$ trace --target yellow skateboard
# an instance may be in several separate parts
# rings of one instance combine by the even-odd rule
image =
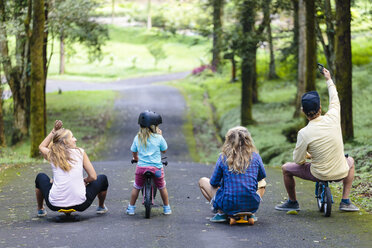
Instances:
[[[60,216],[57,216],[56,219],[57,222],[68,221],[66,220],[73,221],[78,221],[80,220],[80,216],[76,215],[72,215],[70,214],[77,211],[74,209],[61,209],[59,210],[58,211],[58,212],[66,214],[63,216],[64,215]]]
[[[239,224],[245,224],[254,225],[255,221],[252,215],[254,214],[250,212],[240,212],[233,215],[229,216],[228,215],[230,225]]]

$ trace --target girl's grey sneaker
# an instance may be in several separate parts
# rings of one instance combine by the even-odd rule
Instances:
[[[37,213],[38,218],[39,217],[43,217],[47,215],[47,211],[44,209],[39,209]]]
[[[288,200],[282,204],[275,206],[275,209],[281,211],[289,211],[294,210],[298,211],[300,210],[299,205],[297,201],[293,202],[293,201]]]
[[[209,220],[212,222],[226,222],[227,220],[227,215],[225,214],[221,214],[217,213],[217,214]]]
[[[108,210],[108,209],[105,205],[103,208],[99,206],[98,206],[96,210],[96,213],[99,214],[103,214],[107,212]]]
[[[359,211],[359,208],[352,203],[351,202],[348,204],[341,202],[339,208],[339,210],[344,211],[354,212],[355,211]]]

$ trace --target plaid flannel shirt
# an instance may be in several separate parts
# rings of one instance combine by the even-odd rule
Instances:
[[[230,172],[226,163],[226,158],[221,155],[218,160],[213,174],[210,180],[210,184],[214,187],[220,187],[217,192],[213,204],[214,208],[222,210],[225,213],[231,215],[240,212],[256,212],[260,203],[260,196],[256,193],[258,182],[266,177],[266,174],[262,160],[259,154],[253,152],[249,167],[248,167],[244,174]]]

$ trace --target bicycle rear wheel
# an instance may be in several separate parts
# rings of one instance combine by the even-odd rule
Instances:
[[[325,217],[329,217],[331,215],[332,205],[332,197],[331,192],[329,187],[325,187],[324,192],[324,211]]]
[[[145,199],[144,203],[145,207],[145,216],[146,218],[150,218],[151,209],[152,201],[151,197],[152,193],[151,181],[149,178],[145,183]]]

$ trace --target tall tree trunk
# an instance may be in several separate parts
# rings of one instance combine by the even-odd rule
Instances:
[[[114,22],[115,12],[115,0],[112,0],[112,7],[111,20],[111,24],[115,23]]]
[[[266,3],[263,5],[264,9],[264,10],[269,17],[269,19],[267,23],[267,36],[269,47],[270,55],[270,59],[269,70],[268,79],[274,79],[278,78],[275,67],[275,57],[274,52],[272,35],[271,26],[271,19],[270,15],[271,9],[271,0],[266,0]]]
[[[254,50],[252,53],[252,74],[252,100],[253,104],[257,103],[259,102],[258,97],[258,92],[257,75],[257,45],[256,47],[255,45]]]
[[[147,28],[149,31],[152,27],[152,23],[151,10],[151,0],[148,0],[147,9]]]
[[[219,68],[220,60],[221,60],[220,55],[222,47],[222,24],[223,8],[224,0],[213,0],[213,38],[212,59],[212,67],[216,70],[220,69]]]
[[[60,39],[60,59],[59,74],[64,74],[65,72],[65,51],[64,47],[65,47],[64,41],[64,37],[63,32],[61,32]]]
[[[323,35],[318,22],[316,22],[316,30],[318,38],[322,45],[325,57],[326,57],[328,68],[332,76],[334,76],[335,68],[334,64],[335,56],[334,46],[335,40],[334,42],[335,31],[333,23],[334,18],[332,13],[331,2],[330,0],[325,0],[324,3],[324,11],[326,27],[326,32],[328,43],[327,45],[324,39]]]
[[[241,11],[240,16],[240,22],[242,26],[243,32],[243,37],[244,37],[241,54],[242,61],[241,64],[241,79],[242,83],[241,104],[241,124],[244,126],[254,123],[252,114],[253,100],[253,87],[254,71],[253,60],[256,49],[256,43],[253,39],[253,34],[255,22],[255,10],[252,6],[252,1],[247,0],[242,3]],[[245,38],[250,36],[250,39]]]
[[[47,112],[46,109],[46,96],[45,91],[46,93],[46,87],[48,71],[48,64],[49,66],[48,59],[48,51],[47,53],[49,29],[47,28],[44,29],[43,49],[43,58],[44,78],[44,122],[43,127],[44,125],[44,133],[46,133]],[[44,16],[45,20],[44,21],[46,27],[48,24],[48,23],[49,1],[44,1],[44,7],[45,5],[44,12]]]
[[[235,51],[234,53],[233,51],[231,56],[232,56],[231,60],[232,66],[231,70],[232,68],[232,75],[231,82],[235,82],[237,81],[236,74],[236,64],[235,55]]]
[[[45,95],[44,89],[45,81],[44,70],[43,51],[44,37],[45,21],[44,4],[44,0],[34,0],[33,9],[33,28],[31,40],[31,112],[31,151],[30,153],[31,157],[37,157],[39,154],[39,145],[45,137],[44,121],[44,103]]]
[[[307,44],[306,35],[306,15],[305,0],[298,0],[298,15],[297,13],[298,20],[298,57],[298,68],[297,87],[297,91],[295,105],[295,111],[294,116],[295,118],[300,117],[301,111],[301,100],[302,96],[305,92],[305,76],[306,68],[305,64],[306,58],[306,42]]]
[[[249,58],[244,58],[241,63],[241,79],[242,83],[241,106],[241,125],[245,126],[254,123],[252,112],[253,102],[253,73],[254,75],[253,68],[253,61]],[[247,49],[246,53],[249,57],[253,56],[254,51],[251,50],[253,49]]]
[[[317,68],[316,60],[317,62],[316,55],[316,43],[315,20],[315,4],[314,0],[305,0],[306,10],[306,41],[307,39],[306,46],[306,62],[305,69],[306,67],[305,76],[305,85],[306,83],[305,89],[307,92],[312,91],[316,89],[315,81],[316,77],[316,66]]]
[[[341,124],[344,140],[350,140],[354,138],[353,127],[352,100],[352,64],[351,41],[351,29],[350,25],[351,21],[350,0],[336,0],[336,24],[335,47],[335,81],[336,81],[340,99],[341,107]]]

